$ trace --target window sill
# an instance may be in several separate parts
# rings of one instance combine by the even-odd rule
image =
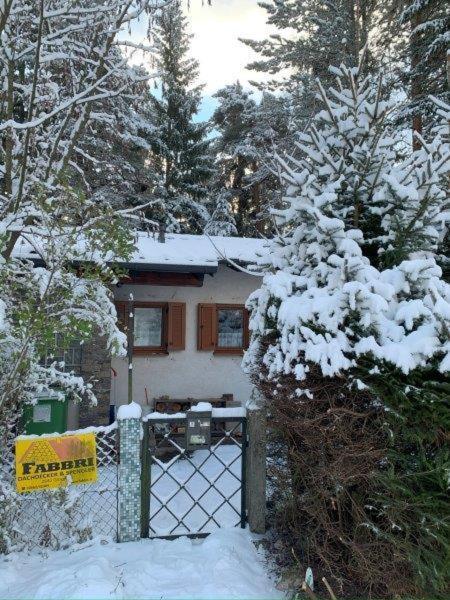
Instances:
[[[241,348],[215,348],[214,352],[213,353],[214,355],[218,355],[243,356],[244,352],[245,351]]]
[[[141,347],[134,347],[133,350],[133,355],[139,356],[158,355],[169,355],[169,351],[165,348],[161,348]]]

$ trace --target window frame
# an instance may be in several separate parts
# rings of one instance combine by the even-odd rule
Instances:
[[[56,362],[64,362],[64,367],[63,372],[72,372],[79,376],[82,372],[83,368],[83,345],[80,339],[75,339],[66,347],[61,344],[61,340],[62,336],[59,333],[55,333],[54,338],[55,339],[54,352],[51,359],[48,350],[40,363],[47,367]],[[77,361],[73,360],[67,360],[68,357],[77,358]]]
[[[214,354],[233,355],[243,355],[245,350],[248,348],[249,339],[248,318],[248,312],[244,304],[238,304],[227,303],[223,304],[216,304],[216,328],[215,337],[216,341],[214,350]],[[242,311],[243,327],[242,345],[233,347],[223,347],[219,346],[219,310],[238,310]]]
[[[134,342],[134,329],[133,332],[133,355],[164,354],[168,354],[168,302],[149,302],[135,301],[133,304],[133,314],[135,314],[136,309],[143,308],[162,308],[161,338],[161,346],[136,346]],[[135,315],[133,318],[133,327],[135,323]]]

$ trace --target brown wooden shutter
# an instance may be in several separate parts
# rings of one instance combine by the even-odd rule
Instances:
[[[185,350],[186,307],[185,303],[177,302],[168,302],[167,332],[168,330],[167,346],[168,350]]]
[[[118,323],[118,327],[122,332],[126,332],[127,318],[127,303],[122,301],[116,301],[115,304],[117,315]]]
[[[250,335],[249,328],[249,312],[245,307],[243,310],[243,347],[244,349],[248,349],[249,345],[249,339]]]
[[[198,304],[198,350],[214,350],[216,345],[217,331],[217,308],[215,304]]]

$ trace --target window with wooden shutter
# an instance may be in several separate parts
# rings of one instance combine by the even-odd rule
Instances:
[[[248,313],[244,305],[222,304],[216,305],[217,311],[217,341],[215,349],[215,354],[242,354],[244,349],[248,348]]]
[[[249,342],[249,317],[247,309],[243,305],[223,304],[198,304],[198,350],[212,351],[216,354],[242,354],[244,350],[248,348]]]
[[[167,303],[147,302],[140,302],[134,302],[134,340],[133,353],[138,355],[159,354],[167,354]]]
[[[134,306],[134,340],[133,353],[138,355],[157,354],[165,354],[169,351],[184,350],[185,346],[186,308],[185,303],[179,302],[160,303],[154,302],[145,302],[135,301]],[[118,319],[118,325],[120,330],[127,333],[128,318],[128,302],[119,301],[115,303]]]
[[[185,324],[186,320],[185,316],[186,312],[186,307],[185,303],[177,302],[169,302],[167,310],[167,329],[168,335],[167,346],[168,350],[185,350]]]
[[[214,304],[198,304],[198,350],[205,350],[213,351],[216,345],[217,329],[217,306]]]

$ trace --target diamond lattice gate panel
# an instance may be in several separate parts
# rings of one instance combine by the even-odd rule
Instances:
[[[205,448],[194,450],[186,448],[186,418],[157,417],[153,415],[144,425],[142,456],[142,537],[165,537],[187,535],[198,536],[207,534],[218,528],[238,526],[245,527],[246,519],[245,473],[247,437],[245,417],[212,417],[211,422],[211,444]]]

